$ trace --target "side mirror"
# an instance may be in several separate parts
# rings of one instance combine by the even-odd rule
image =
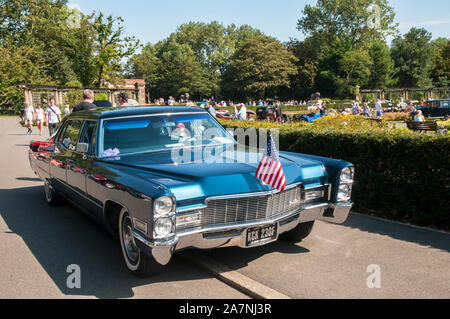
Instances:
[[[87,153],[89,148],[89,144],[87,143],[78,143],[76,148],[76,152],[83,153],[83,154]]]

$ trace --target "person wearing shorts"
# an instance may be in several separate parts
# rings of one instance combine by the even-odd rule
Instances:
[[[42,135],[43,127],[43,123],[45,118],[44,114],[44,110],[43,110],[41,105],[38,105],[36,109],[35,110],[35,115],[37,126],[40,132],[40,135]]]
[[[55,105],[55,103],[54,99],[49,100],[49,105],[46,111],[46,120],[49,130],[49,131],[50,136],[54,136],[53,135],[56,131],[61,120],[61,112],[59,108]]]
[[[30,102],[25,102],[25,107],[22,119],[25,123],[25,125],[27,128],[28,129],[27,134],[32,134],[33,120],[34,115],[34,111],[33,107],[28,103]]]

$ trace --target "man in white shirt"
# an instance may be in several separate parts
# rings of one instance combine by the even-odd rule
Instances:
[[[32,134],[33,119],[34,115],[34,110],[32,106],[27,101],[24,103],[25,107],[24,112],[22,118],[22,119],[25,123],[25,125],[28,129],[27,134]]]
[[[238,120],[246,120],[247,118],[247,110],[245,106],[246,105],[242,105],[238,114]]]
[[[50,136],[54,136],[53,135],[56,131],[59,124],[61,120],[61,112],[59,108],[55,105],[55,103],[54,99],[50,99],[49,104],[49,106],[46,110],[46,122],[49,129]]]

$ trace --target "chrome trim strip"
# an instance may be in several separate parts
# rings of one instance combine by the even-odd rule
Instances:
[[[302,207],[278,216],[267,219],[261,220],[257,220],[249,222],[243,222],[218,226],[208,226],[204,228],[191,230],[192,231],[180,232],[176,233],[180,237],[182,237],[199,233],[215,231],[224,231],[232,229],[253,227],[256,226],[273,224],[277,222],[290,216],[305,210],[309,210],[323,207],[327,207],[329,206],[328,202],[314,205]]]
[[[230,195],[216,196],[209,197],[205,199],[205,203],[206,203],[213,200],[232,199],[240,198],[257,197],[272,195],[280,193],[280,191],[279,190],[276,190],[272,191],[265,191],[249,193],[234,194]],[[303,184],[301,183],[297,183],[287,186],[285,190],[289,190],[297,187]]]

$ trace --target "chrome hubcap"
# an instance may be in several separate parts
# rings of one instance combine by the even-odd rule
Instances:
[[[126,217],[124,220],[122,230],[123,239],[123,243],[127,256],[130,261],[130,262],[135,263],[138,261],[139,257],[139,251],[135,243],[135,242],[132,229],[131,221],[129,217]]]
[[[48,183],[44,183],[44,189],[46,198],[48,202],[50,202],[52,198],[51,193],[51,191],[49,187]]]

